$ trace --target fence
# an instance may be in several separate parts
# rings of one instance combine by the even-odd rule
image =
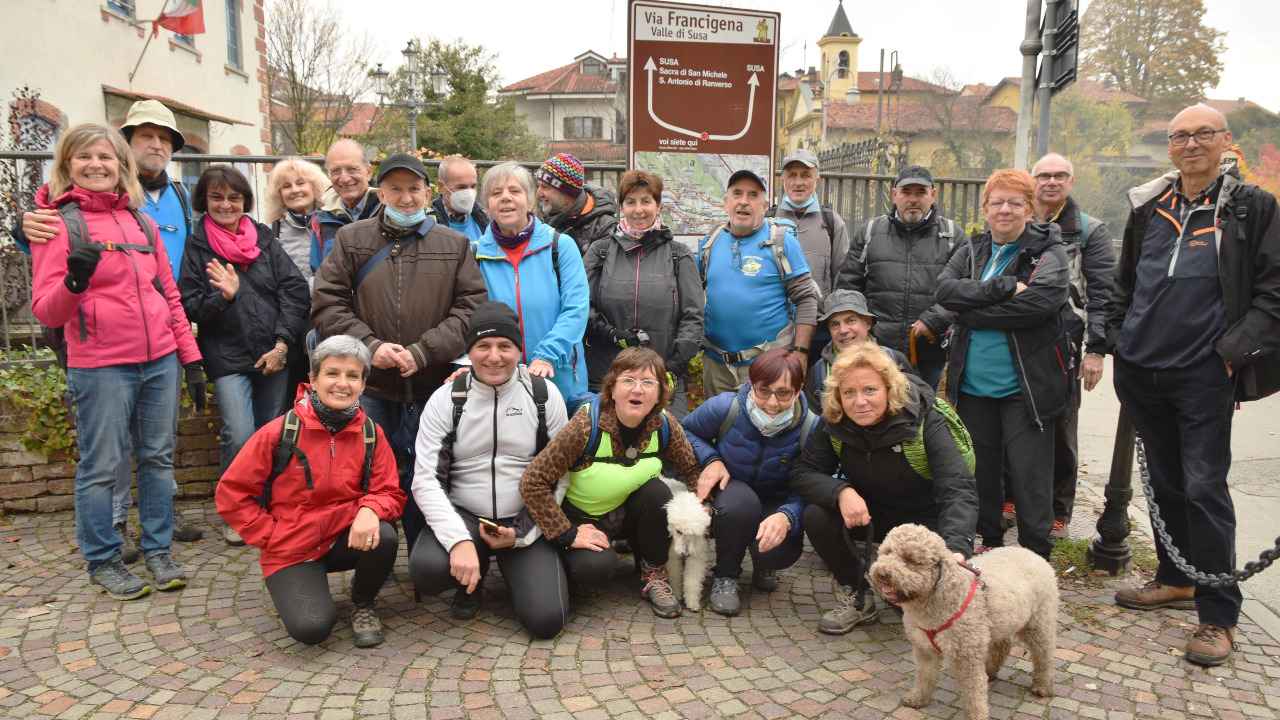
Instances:
[[[24,210],[30,209],[35,191],[44,180],[51,152],[0,152],[0,328],[0,349],[37,345],[42,331],[29,312],[31,273],[29,258],[12,243],[12,230]],[[831,206],[843,217],[851,232],[870,218],[887,211],[894,176],[856,173],[825,173],[819,190],[823,203]],[[272,163],[282,160],[281,156],[202,155],[179,153],[173,157],[179,173],[194,188],[194,181],[207,166],[214,163],[231,163],[242,171],[261,198]],[[944,214],[965,226],[981,221],[980,196],[983,180],[940,178],[934,180],[938,190],[938,204]],[[620,164],[586,163],[587,181],[614,190],[626,166]],[[484,160],[475,162],[481,172],[499,163]],[[521,165],[535,171],[541,163],[521,161]],[[440,165],[438,160],[426,160],[425,164],[434,170]],[[775,178],[774,188],[781,188],[780,178]],[[323,158],[309,157],[311,161],[321,163]]]

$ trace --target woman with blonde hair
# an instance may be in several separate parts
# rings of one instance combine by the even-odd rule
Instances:
[[[323,193],[331,186],[320,166],[296,156],[291,156],[276,164],[267,178],[267,191],[264,196],[262,218],[303,276],[310,282],[313,274],[310,263],[311,223],[314,212],[318,209]]]
[[[791,475],[791,489],[807,502],[802,524],[812,546],[834,572],[836,606],[821,617],[818,630],[830,634],[843,634],[878,617],[874,601],[859,608],[855,602],[857,580],[866,570],[846,539],[850,529],[872,525],[877,543],[894,527],[908,523],[921,524],[939,533],[952,551],[970,556],[978,508],[973,476],[962,451],[968,439],[950,407],[918,376],[903,373],[892,359],[873,341],[842,350],[830,370],[822,396],[824,423],[813,433]]]
[[[96,124],[83,124],[70,129],[58,142],[49,183],[37,190],[36,205],[57,210],[63,221],[53,240],[33,246],[32,312],[46,327],[65,330],[68,390],[75,406],[79,458],[75,481],[76,538],[92,582],[120,601],[142,597],[153,589],[172,590],[185,586],[185,571],[171,558],[174,483],[173,462],[181,364],[197,410],[203,411],[205,383],[201,356],[182,306],[167,254],[155,223],[137,210],[143,198],[130,148],[119,131]],[[129,571],[121,557],[122,538],[112,523],[112,499],[117,469],[131,451],[136,459],[142,554],[154,582],[147,583]]]

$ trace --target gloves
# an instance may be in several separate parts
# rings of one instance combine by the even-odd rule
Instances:
[[[612,338],[615,345],[620,348],[624,349],[639,346],[641,341],[637,334],[630,331],[614,328],[612,331]]]
[[[102,246],[96,243],[90,242],[77,248],[69,253],[67,260],[68,273],[65,277],[64,283],[70,291],[77,294],[85,291],[101,257]]]
[[[197,361],[185,365],[184,370],[187,389],[197,413],[204,413],[206,406],[206,380],[202,364]]]

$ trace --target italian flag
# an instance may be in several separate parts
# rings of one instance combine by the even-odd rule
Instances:
[[[166,0],[159,17],[153,21],[153,34],[158,32],[159,27],[163,27],[177,34],[188,35],[200,34],[205,32],[202,8],[202,0]]]

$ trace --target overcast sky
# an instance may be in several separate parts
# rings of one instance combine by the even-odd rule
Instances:
[[[504,85],[564,64],[585,50],[625,55],[627,0],[478,0],[415,2],[400,0],[363,0],[357,3],[337,2],[351,27],[369,32],[381,49],[377,59],[395,68],[400,62],[399,52],[411,33],[448,40],[460,38],[471,44],[482,44],[495,53]],[[915,0],[909,3],[888,3],[883,0],[845,0],[845,9],[855,32],[863,38],[858,67],[862,70],[876,70],[881,48],[897,50],[906,74],[928,78],[936,68],[946,67],[958,81],[993,83],[1005,76],[1021,75],[1021,57],[1017,50],[1023,31],[1026,0]],[[1215,98],[1246,97],[1273,111],[1280,111],[1280,82],[1275,81],[1280,62],[1276,46],[1280,31],[1280,0],[1206,0],[1208,25],[1227,32],[1222,82],[1208,94]],[[833,0],[733,0],[705,4],[781,11],[782,70],[817,64],[819,55],[814,41],[824,33],[837,6]]]

